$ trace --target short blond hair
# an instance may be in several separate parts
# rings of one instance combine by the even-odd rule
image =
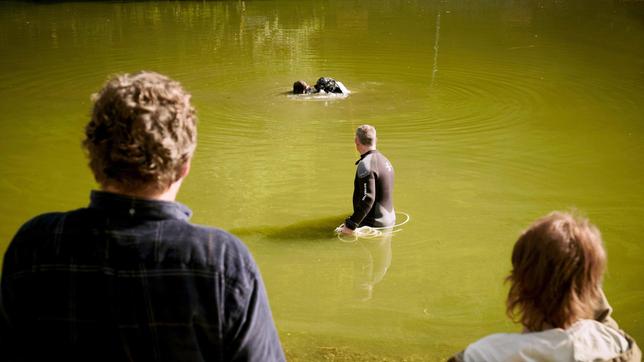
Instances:
[[[190,102],[190,94],[186,92],[178,82],[158,73],[142,71],[134,74],[117,75],[110,79],[99,92],[91,96],[94,103],[91,118],[85,129],[85,137],[83,145],[89,155],[89,165],[97,182],[103,187],[113,186],[126,191],[163,191],[172,183],[181,177],[182,170],[186,163],[192,156],[196,147],[196,113]]]
[[[356,129],[356,136],[361,144],[365,146],[371,146],[375,145],[377,139],[375,127],[366,124],[362,125]]]

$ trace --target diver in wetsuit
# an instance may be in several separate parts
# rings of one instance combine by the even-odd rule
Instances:
[[[361,125],[356,131],[355,144],[358,151],[361,155],[357,163],[357,168],[354,182],[353,203],[354,212],[338,229],[342,234],[353,235],[356,228],[364,226],[379,227],[393,227],[395,223],[395,214],[393,203],[394,170],[388,159],[376,149],[376,131],[374,127],[369,125]]]
[[[305,81],[301,80],[297,81],[293,84],[293,94],[310,94],[314,93],[329,94],[349,94],[350,92],[341,82],[329,77],[322,77],[317,80],[316,84],[312,87],[308,85]]]

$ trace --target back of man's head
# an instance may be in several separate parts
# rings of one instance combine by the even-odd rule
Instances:
[[[356,136],[361,145],[368,146],[375,146],[377,138],[376,135],[376,130],[373,126],[369,125],[362,125],[356,129]]]
[[[144,71],[139,73],[119,75],[110,79],[100,91],[92,96],[94,103],[91,119],[86,126],[83,144],[88,153],[90,166],[98,183],[104,188],[110,187],[129,192],[158,192],[166,189],[184,174],[184,169],[194,152],[196,145],[196,113],[190,102],[190,96],[179,83],[157,73]]]

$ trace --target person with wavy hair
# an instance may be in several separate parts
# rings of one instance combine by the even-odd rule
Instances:
[[[505,309],[509,317],[523,326],[523,333],[495,334],[486,337],[468,346],[466,350],[453,357],[452,361],[641,361],[641,352],[633,339],[618,328],[617,323],[610,317],[611,309],[601,288],[603,275],[606,268],[606,254],[599,230],[586,219],[569,213],[553,212],[537,221],[520,235],[514,246],[512,254],[512,271],[506,279],[510,286]]]
[[[93,97],[94,105],[83,143],[89,158],[89,165],[101,190],[91,192],[89,207],[68,212],[46,213],[25,223],[12,240],[4,257],[0,299],[0,349],[3,361],[206,361],[285,361],[284,355],[269,307],[266,291],[258,268],[247,248],[234,236],[219,229],[189,223],[190,209],[175,200],[181,184],[189,172],[191,159],[196,147],[196,113],[190,102],[190,96],[179,83],[157,72],[116,75]]]
[[[159,74],[148,72],[141,72],[133,75],[126,74],[114,77],[97,93],[93,95],[94,103],[91,120],[86,126],[83,144],[89,155],[89,164],[98,183],[106,190],[145,195],[158,193],[165,190],[176,181],[181,180],[187,174],[190,160],[196,147],[196,117],[195,110],[190,103],[190,95],[184,91],[179,83]]]

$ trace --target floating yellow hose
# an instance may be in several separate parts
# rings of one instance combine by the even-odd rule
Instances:
[[[394,233],[403,230],[399,227],[410,221],[410,215],[404,212],[396,212],[397,215],[401,215],[405,216],[405,220],[401,222],[390,227],[377,227],[363,226],[358,228],[354,230],[354,234],[351,236],[343,235],[341,232],[342,227],[344,224],[335,229],[335,231],[340,241],[348,243],[353,243],[360,238],[365,239],[369,239],[381,237],[385,233]]]

